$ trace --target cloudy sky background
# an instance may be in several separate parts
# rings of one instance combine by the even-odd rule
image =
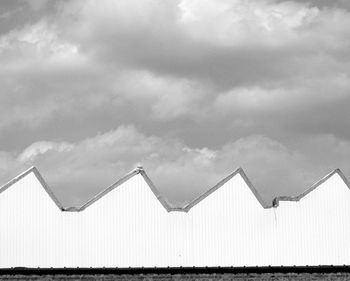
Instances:
[[[281,1],[271,0],[176,0],[111,1],[74,0],[70,1],[20,0],[0,0],[0,185],[34,164],[65,206],[79,205],[141,163],[159,190],[175,204],[187,201],[210,188],[238,167],[242,167],[256,188],[268,203],[275,195],[293,195],[302,191],[335,168],[339,168],[350,178],[350,2],[346,0]]]

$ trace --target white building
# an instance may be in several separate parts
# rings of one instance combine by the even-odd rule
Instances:
[[[350,264],[350,193],[346,179],[339,170],[334,171],[297,198],[276,198],[274,207],[263,206],[259,196],[240,168],[215,187],[184,208],[171,209],[164,198],[159,194],[148,177],[142,169],[135,170],[81,207],[64,210],[40,175],[36,168],[31,168],[11,181],[0,189],[0,268],[19,267],[142,267],[213,266],[243,266],[336,265]]]

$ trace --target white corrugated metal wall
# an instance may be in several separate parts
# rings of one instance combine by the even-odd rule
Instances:
[[[242,178],[238,175],[193,207],[188,213],[180,212],[167,212],[152,192],[141,176],[137,175],[104,196],[81,212],[63,212],[57,207],[33,173],[30,173],[0,194],[0,268],[21,266],[32,267],[135,267],[196,266],[238,266],[350,264],[350,191],[337,174],[318,187],[298,202],[281,201],[278,208],[264,209],[257,200]]]

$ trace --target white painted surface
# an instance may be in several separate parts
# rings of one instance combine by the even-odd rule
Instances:
[[[337,174],[308,194],[298,202],[285,202],[281,201],[278,208],[263,209],[242,178],[238,175],[193,207],[188,213],[180,212],[167,212],[158,200],[140,175],[135,176],[107,194],[81,212],[62,212],[51,199],[34,174],[30,173],[0,194],[0,267],[4,268],[21,266],[30,267],[129,267],[206,266],[327,265],[350,264],[350,190]]]

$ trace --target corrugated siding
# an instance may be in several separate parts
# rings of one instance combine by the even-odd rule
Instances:
[[[281,202],[277,209],[263,209],[251,191],[239,175],[235,177],[195,206],[188,213],[180,212],[167,212],[154,195],[139,174],[105,195],[82,212],[63,212],[58,209],[34,175],[31,173],[0,194],[0,268],[21,266],[32,267],[125,267],[228,266],[305,265],[336,264],[350,264],[350,191],[337,174],[298,202]]]

